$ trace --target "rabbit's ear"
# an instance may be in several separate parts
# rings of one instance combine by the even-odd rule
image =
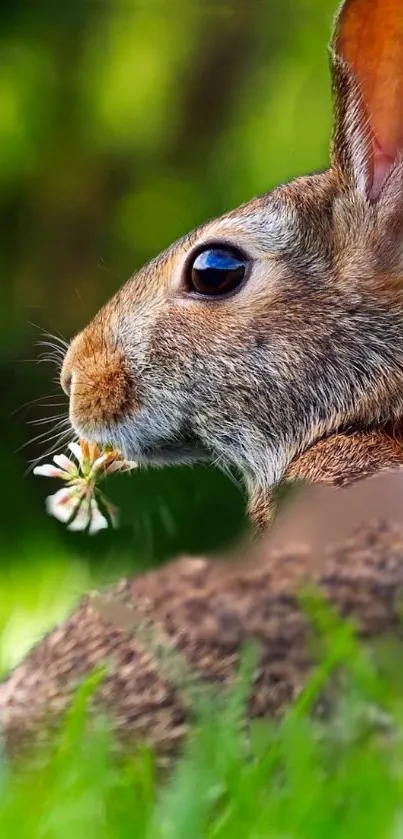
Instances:
[[[337,19],[331,50],[335,104],[335,124],[333,146],[333,164],[343,178],[365,193],[370,200],[377,201],[385,181],[403,154],[403,0],[346,0]]]

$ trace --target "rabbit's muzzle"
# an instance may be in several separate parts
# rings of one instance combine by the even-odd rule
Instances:
[[[107,429],[119,423],[129,413],[136,412],[141,407],[140,386],[133,379],[133,374],[128,369],[123,355],[120,350],[104,341],[98,345],[86,342],[85,333],[81,333],[72,343],[65,357],[61,373],[61,384],[65,392],[69,395],[70,403],[69,415],[72,425],[81,436],[92,439],[98,429]]]
[[[190,433],[186,425],[171,417],[166,405],[156,404],[149,405],[143,385],[128,364],[124,354],[105,334],[83,331],[71,344],[66,354],[61,373],[61,384],[70,401],[69,416],[72,425],[77,434],[87,440],[111,444],[125,451],[126,455],[144,464],[162,465],[169,463],[204,461],[207,457],[206,453]]]

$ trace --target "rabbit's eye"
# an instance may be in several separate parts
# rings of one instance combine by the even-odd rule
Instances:
[[[229,294],[240,285],[245,276],[247,264],[246,259],[235,250],[227,248],[210,248],[198,254],[191,265],[188,276],[189,291],[204,296],[216,296]]]

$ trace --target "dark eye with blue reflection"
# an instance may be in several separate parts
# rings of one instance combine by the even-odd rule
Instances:
[[[241,284],[245,276],[247,265],[247,259],[234,249],[225,247],[211,247],[197,254],[189,268],[188,279],[189,291],[205,296],[216,296],[230,294]]]

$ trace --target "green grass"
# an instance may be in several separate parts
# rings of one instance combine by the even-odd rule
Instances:
[[[371,651],[357,644],[352,626],[341,622],[313,599],[307,601],[315,631],[315,648],[322,660],[305,690],[280,722],[258,721],[246,726],[244,710],[254,661],[254,650],[246,650],[236,686],[226,693],[195,692],[194,720],[186,747],[172,770],[161,775],[152,754],[146,749],[124,757],[116,750],[107,720],[99,718],[88,725],[87,702],[103,673],[93,673],[80,689],[50,755],[37,755],[35,761],[10,766],[5,757],[0,765],[0,836],[24,839],[134,839],[276,839],[356,837],[397,839],[403,835],[403,683],[401,675],[402,650],[395,641]],[[331,682],[336,700],[326,704],[326,714],[311,712]]]

